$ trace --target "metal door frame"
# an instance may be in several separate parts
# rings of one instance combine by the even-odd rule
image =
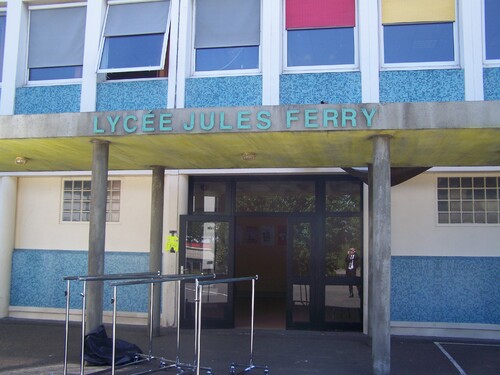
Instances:
[[[322,321],[321,314],[320,303],[322,299],[321,290],[318,286],[321,284],[321,279],[319,269],[322,265],[318,262],[320,259],[320,253],[321,246],[319,246],[322,241],[319,239],[318,232],[320,233],[319,222],[319,214],[312,214],[311,215],[289,216],[287,222],[287,266],[286,327],[288,329],[319,329]],[[311,227],[311,250],[309,264],[309,276],[293,276],[293,225],[299,223],[308,223]],[[309,322],[293,322],[293,308],[294,304],[293,295],[293,287],[295,284],[302,285],[309,285],[308,294],[309,318]]]
[[[227,222],[229,225],[228,242],[229,240],[227,257],[228,271],[226,274],[216,274],[217,278],[230,278],[234,277],[234,243],[235,235],[234,216],[230,215],[215,215],[198,214],[194,215],[180,215],[179,246],[179,273],[185,272],[184,266],[186,259],[186,238],[187,224],[190,222]],[[234,328],[234,295],[233,291],[234,287],[232,284],[228,284],[228,300],[224,310],[224,318],[219,320],[211,319],[203,322],[204,327],[211,328]],[[194,328],[194,317],[187,316],[185,297],[185,287],[181,287],[181,291],[180,300],[181,301],[179,323],[184,328]]]
[[[257,180],[289,180],[314,179],[316,187],[316,208],[314,212],[293,212],[286,214],[287,222],[287,236],[290,240],[290,226],[301,221],[310,222],[312,238],[309,281],[311,293],[310,308],[310,323],[293,323],[291,319],[292,310],[290,294],[293,288],[293,279],[291,274],[292,256],[290,241],[287,241],[287,249],[286,262],[287,266],[286,277],[287,288],[286,305],[286,325],[287,329],[333,330],[337,329],[354,330],[362,330],[363,318],[360,323],[325,322],[325,289],[327,285],[348,285],[348,280],[339,276],[327,276],[325,259],[326,245],[326,220],[330,217],[347,217],[358,216],[361,220],[360,232],[363,237],[363,184],[355,178],[345,175],[334,176],[330,175],[303,176],[299,175],[287,176],[206,176],[207,181],[218,181],[226,183],[227,191],[224,213],[218,214],[213,213],[180,215],[180,230],[179,265],[184,265],[186,253],[185,243],[186,221],[225,221],[230,223],[230,238],[231,244],[228,256],[229,267],[230,271],[227,277],[234,277],[234,267],[235,221],[237,217],[245,214],[234,212],[236,182],[251,182]],[[359,184],[359,191],[362,209],[358,212],[326,212],[326,182],[332,180],[357,180]],[[234,294],[232,290],[229,296],[231,303],[230,322],[226,322],[223,327],[234,327]],[[271,216],[277,213],[249,212],[249,216],[267,215]],[[194,179],[190,179],[189,202],[192,202],[193,184]],[[358,250],[363,253],[362,245],[364,238],[360,238],[361,246]],[[360,312],[363,317],[363,302],[361,301]],[[195,180],[203,180],[203,177],[196,176]],[[189,213],[194,209],[190,204]],[[361,273],[363,269],[363,260],[361,266]]]

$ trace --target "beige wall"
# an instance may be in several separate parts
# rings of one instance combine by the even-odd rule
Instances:
[[[427,173],[416,177],[400,185],[393,187],[392,192],[392,255],[399,256],[500,256],[500,225],[470,224],[443,225],[437,223],[437,177],[498,176],[498,173],[494,174],[483,172],[473,173]]]
[[[19,177],[15,248],[32,249],[49,249],[84,250],[88,248],[89,227],[88,223],[61,222],[62,193],[63,181],[67,179],[85,179],[89,177],[68,177]],[[151,176],[114,176],[110,179],[118,179],[122,180],[120,223],[107,223],[106,236],[106,251],[129,251],[133,252],[142,251],[149,252],[150,238]]]
[[[498,247],[494,245],[500,243],[500,225],[443,225],[437,223],[437,209],[436,186],[438,176],[469,176],[499,175],[478,172],[478,174],[462,173],[458,174],[442,173],[426,173],[392,188],[392,254],[396,256],[498,256]],[[18,190],[15,247],[27,249],[50,249],[85,250],[88,246],[88,223],[73,223],[61,222],[60,218],[63,181],[72,177],[35,176],[36,177],[19,177]],[[109,178],[122,180],[121,218],[119,223],[108,223],[106,235],[106,249],[112,251],[149,251],[150,232],[151,176],[147,175],[133,176],[122,176],[114,175]],[[183,214],[186,208],[178,206],[178,175],[167,176],[165,207],[165,237],[170,229],[177,229],[178,208]],[[79,180],[89,177],[74,177]]]
[[[0,318],[8,316],[8,312],[10,301],[11,271],[13,246],[14,240],[14,219],[16,215],[16,207],[17,177],[0,177],[0,266]]]

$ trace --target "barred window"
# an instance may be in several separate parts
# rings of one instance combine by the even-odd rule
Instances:
[[[63,205],[62,221],[69,222],[81,222],[90,221],[91,180],[68,180],[64,182]],[[119,222],[120,216],[121,180],[112,180],[107,183],[106,222]]]
[[[500,224],[500,177],[438,177],[437,184],[438,223],[443,224]]]

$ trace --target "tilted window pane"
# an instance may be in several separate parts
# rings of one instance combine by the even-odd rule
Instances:
[[[106,22],[105,31],[105,36],[134,35],[162,33],[166,32],[168,15],[170,5],[170,1],[161,1],[159,2],[148,2],[110,5]]]
[[[142,67],[157,67],[161,65],[161,57],[164,34],[151,34],[149,35],[119,36],[106,38],[100,67],[102,69],[116,69]]]
[[[124,74],[129,70],[135,72],[141,77],[150,76],[150,71],[163,69],[163,65],[165,57],[165,48],[169,27],[169,19],[170,1],[153,1],[151,2],[144,2],[120,4],[111,4],[108,9],[104,34],[104,43],[100,57],[99,70],[109,73],[120,72],[114,74]],[[140,74],[136,72],[140,70],[145,70]]]

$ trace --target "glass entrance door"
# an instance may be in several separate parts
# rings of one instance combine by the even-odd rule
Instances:
[[[231,278],[234,274],[233,266],[234,262],[232,250],[234,246],[234,221],[232,217],[218,216],[203,216],[181,216],[180,225],[179,250],[181,271],[185,274],[215,274],[217,278]],[[234,324],[233,297],[232,284],[216,284],[204,288],[202,297],[203,309],[203,326],[210,327],[232,328]],[[182,327],[193,327],[195,316],[195,283],[186,281],[181,291],[181,318],[180,322]]]
[[[362,267],[362,256],[361,235],[362,225],[360,217],[327,217],[325,224],[325,245],[324,262],[325,266],[324,291],[324,329],[362,330],[363,316],[362,312],[363,298]]]
[[[316,284],[317,282],[314,277],[315,260],[314,253],[315,246],[314,239],[315,237],[313,231],[315,227],[312,218],[289,218],[288,224],[287,261],[287,277],[288,281],[287,294],[287,328],[296,328],[311,329],[315,321],[317,301],[318,300]]]
[[[317,224],[317,219],[311,218],[289,218],[288,225],[287,273],[288,277],[287,300],[287,328],[302,329],[335,329],[362,330],[362,304],[361,229],[361,217],[328,217],[322,226]]]
[[[265,299],[271,299],[275,307],[279,298],[280,325],[286,316],[286,328],[319,330],[330,329],[362,330],[363,317],[362,311],[363,205],[363,187],[360,181],[345,175],[325,176],[279,176],[191,177],[188,211],[191,215],[181,217],[180,238],[180,265],[186,273],[216,273],[218,277],[229,277],[259,275],[256,292],[258,305]],[[224,327],[233,327],[235,320],[235,300],[238,313],[246,309],[248,289],[224,285],[205,292],[203,317],[209,319],[204,325]],[[181,323],[185,326],[191,324],[194,318],[194,285],[187,284],[183,290]],[[346,257],[350,248],[356,248],[356,256],[351,260]],[[269,308],[272,303],[264,303],[264,307]],[[286,299],[286,313],[283,305]]]
[[[363,302],[363,261],[363,253],[362,240],[363,236],[362,215],[362,186],[358,181],[350,180],[332,180],[325,183],[325,210],[326,214],[324,220],[324,251],[321,255],[321,263],[325,265],[321,273],[324,277],[324,283],[321,287],[325,296],[322,302],[324,314],[323,321],[323,329],[362,330],[363,316],[362,310]]]

